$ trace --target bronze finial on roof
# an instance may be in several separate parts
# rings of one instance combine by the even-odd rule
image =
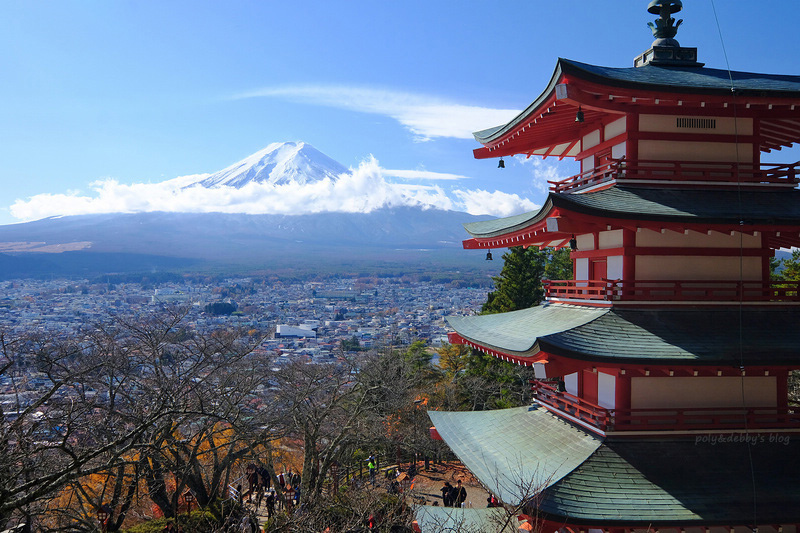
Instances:
[[[656,40],[653,45],[668,46],[679,46],[677,42],[673,39],[677,33],[678,28],[683,21],[682,19],[675,22],[675,20],[671,15],[682,10],[682,2],[679,0],[652,0],[648,6],[648,12],[654,14],[661,15],[654,23],[648,23]]]
[[[651,0],[648,5],[648,12],[660,16],[654,22],[647,23],[655,38],[650,49],[634,59],[634,63],[636,67],[650,65],[696,67],[700,67],[704,64],[697,62],[697,49],[681,47],[678,41],[674,38],[683,20],[676,20],[671,15],[683,10],[682,0]]]

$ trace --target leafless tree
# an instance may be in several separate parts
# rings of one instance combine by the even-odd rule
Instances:
[[[269,379],[269,363],[252,354],[257,341],[235,331],[219,331],[201,336],[187,327],[184,310],[174,310],[139,320],[118,317],[72,338],[35,336],[11,340],[3,336],[0,376],[13,387],[12,401],[4,402],[0,435],[0,521],[17,520],[32,525],[36,516],[48,512],[49,530],[60,524],[91,523],[101,505],[109,510],[108,531],[119,529],[137,496],[140,482],[145,482],[149,497],[169,517],[177,512],[180,495],[189,489],[202,507],[220,499],[233,468],[248,457],[279,427],[271,412],[259,409],[263,390]],[[58,519],[48,502],[71,487],[82,506],[62,508],[63,520]],[[83,484],[90,476],[103,474],[107,481],[100,490],[87,491]]]

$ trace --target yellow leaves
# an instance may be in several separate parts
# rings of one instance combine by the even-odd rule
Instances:
[[[466,368],[467,361],[467,357],[469,353],[469,348],[463,345],[445,344],[437,350],[439,357],[439,364],[442,369],[452,376],[454,376]]]

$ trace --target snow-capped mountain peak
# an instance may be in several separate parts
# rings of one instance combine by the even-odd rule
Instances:
[[[309,144],[302,142],[271,143],[265,148],[226,168],[210,175],[195,184],[210,188],[225,186],[240,188],[250,183],[260,183],[277,184],[294,183],[305,184],[327,178],[336,179],[339,175],[349,172],[347,168],[319,151]]]

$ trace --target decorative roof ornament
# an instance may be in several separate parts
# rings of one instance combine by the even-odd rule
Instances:
[[[680,46],[674,38],[683,19],[678,20],[677,24],[671,15],[682,10],[682,2],[679,0],[652,0],[648,6],[648,13],[660,15],[660,19],[656,19],[655,24],[651,22],[647,23],[656,39],[652,46]]]
[[[697,62],[697,48],[689,48],[681,47],[678,41],[674,38],[683,20],[676,20],[671,15],[683,10],[682,0],[651,0],[648,5],[648,12],[660,17],[653,22],[647,23],[656,39],[652,43],[651,48],[634,59],[634,66],[639,67],[649,65],[687,67],[703,67],[702,63]]]

